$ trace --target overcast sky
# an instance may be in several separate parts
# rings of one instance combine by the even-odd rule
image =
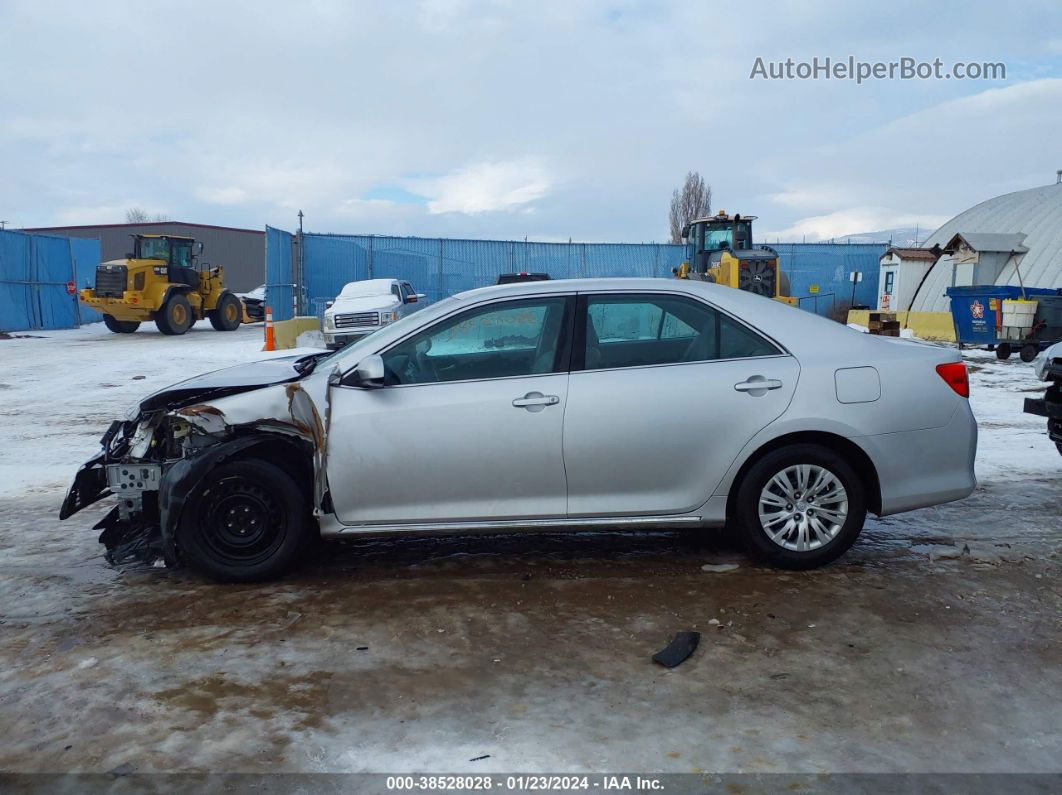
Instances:
[[[715,208],[759,216],[758,239],[811,240],[900,226],[934,227],[969,206],[999,193],[1053,182],[1062,160],[1062,4],[1055,0],[949,3],[757,2],[467,2],[463,0],[248,2],[71,2],[0,0],[0,216],[9,227],[121,222],[132,205],[178,220],[240,226],[294,228],[301,208],[311,231],[602,241],[666,240],[669,196],[689,169],[699,170],[714,188]],[[749,78],[755,62],[849,57],[870,62],[900,59],[1006,63],[1007,80],[775,81]]]

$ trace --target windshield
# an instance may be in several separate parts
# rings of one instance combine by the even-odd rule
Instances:
[[[376,279],[349,283],[344,286],[337,297],[342,298],[362,297],[373,296],[392,295],[392,281],[387,279]]]
[[[709,251],[723,248],[725,243],[726,247],[732,247],[732,228],[729,223],[724,225],[706,227],[704,237],[703,250]]]
[[[139,254],[139,259],[150,259],[169,260],[169,241],[161,238],[143,238],[138,240]]]

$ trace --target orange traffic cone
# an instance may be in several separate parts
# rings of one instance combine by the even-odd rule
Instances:
[[[264,351],[275,351],[276,349],[272,313],[271,307],[265,307],[265,342]]]

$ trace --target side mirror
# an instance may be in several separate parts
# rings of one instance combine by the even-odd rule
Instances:
[[[354,373],[354,382],[356,386],[367,388],[378,388],[384,386],[385,372],[384,361],[380,355],[371,355],[359,362]]]
[[[197,242],[196,247],[197,254],[202,254],[204,250],[204,242],[201,241]]]
[[[326,309],[332,307],[334,303],[334,300],[328,300],[330,301],[326,301],[325,306]]]
[[[329,374],[328,381],[329,386],[336,386],[340,384],[342,380],[342,373],[338,364],[333,367]]]

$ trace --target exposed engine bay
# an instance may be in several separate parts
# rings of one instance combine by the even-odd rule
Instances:
[[[226,460],[255,451],[256,455],[274,458],[302,477],[308,502],[316,513],[325,495],[324,471],[325,423],[310,392],[318,380],[304,381],[322,354],[274,359],[200,376],[147,397],[123,420],[115,420],[101,438],[101,452],[80,467],[63,503],[59,519],[65,519],[107,496],[116,496],[116,504],[96,525],[110,563],[165,561],[168,567],[181,562],[175,533],[188,497],[207,471]],[[325,403],[328,385],[323,382],[319,401]]]

